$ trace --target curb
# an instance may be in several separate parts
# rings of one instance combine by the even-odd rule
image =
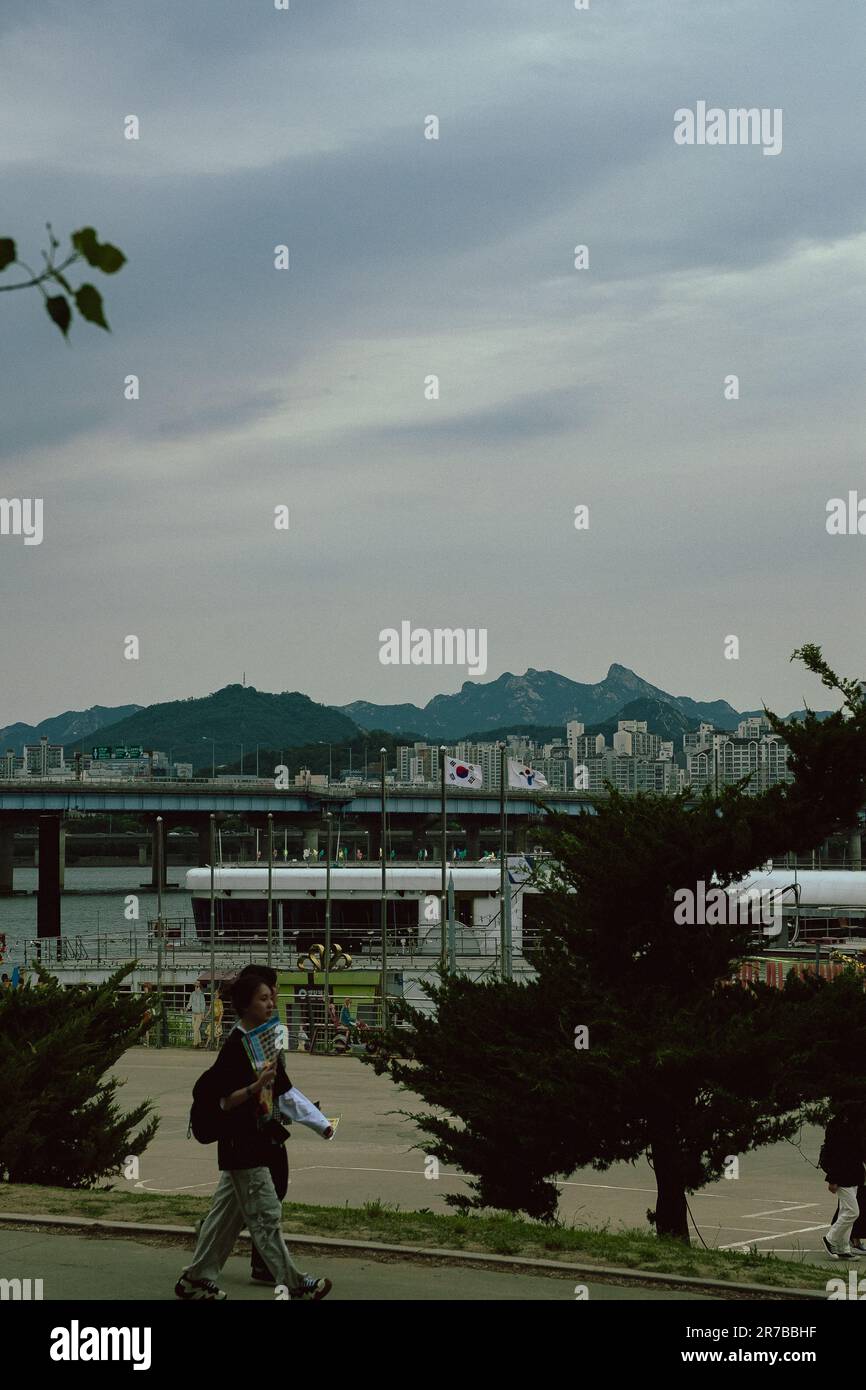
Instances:
[[[651,1288],[682,1288],[690,1292],[705,1291],[736,1296],[769,1296],[776,1300],[826,1301],[826,1295],[813,1290],[740,1283],[698,1277],[667,1274],[534,1258],[382,1243],[284,1232],[291,1245],[334,1253],[385,1255],[416,1263],[427,1261],[510,1272],[535,1273],[563,1277],[580,1276],[585,1279]],[[129,1238],[142,1234],[185,1240],[195,1235],[195,1228],[121,1222],[79,1217],[41,1216],[32,1214],[0,1213],[0,1230],[3,1224],[47,1227],[65,1231],[94,1231]],[[240,1238],[248,1242],[249,1235]]]

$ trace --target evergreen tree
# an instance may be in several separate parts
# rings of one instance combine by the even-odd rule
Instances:
[[[529,984],[445,976],[433,990],[434,1018],[400,1003],[387,1047],[372,1064],[436,1109],[413,1115],[437,1157],[469,1174],[471,1195],[448,1198],[454,1206],[495,1206],[549,1219],[556,1211],[557,1179],[588,1163],[599,1169],[646,1154],[656,1174],[657,1204],[648,1215],[660,1233],[688,1240],[687,1194],[722,1176],[730,1159],[795,1134],[803,1120],[822,1121],[832,1097],[866,1097],[861,1063],[866,1037],[866,994],[853,969],[833,982],[790,976],[784,990],[733,981],[737,963],[749,952],[756,927],[747,921],[684,925],[675,920],[678,890],[731,884],[788,850],[808,851],[837,829],[853,825],[866,798],[866,710],[859,682],[839,681],[813,645],[794,654],[844,698],[841,710],[821,722],[810,713],[793,727],[767,715],[791,747],[794,782],[751,797],[744,782],[701,797],[610,796],[596,805],[597,814],[571,818],[551,813],[541,837],[552,854],[541,943],[531,959],[537,975]]]
[[[135,966],[130,962],[101,985],[79,984],[66,989],[41,969],[38,985],[0,993],[0,1177],[7,1181],[79,1188],[93,1187],[101,1178],[117,1175],[126,1157],[143,1153],[159,1126],[148,1100],[123,1114],[115,1101],[119,1081],[107,1074],[119,1057],[142,1036],[147,1001],[119,994],[118,987]]]

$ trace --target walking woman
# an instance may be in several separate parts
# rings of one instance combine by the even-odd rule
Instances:
[[[266,1022],[273,1013],[273,993],[267,982],[257,975],[238,976],[232,987],[231,998],[239,1019],[209,1072],[205,1073],[210,1105],[224,1113],[217,1150],[221,1177],[199,1235],[193,1258],[174,1286],[177,1297],[186,1300],[223,1300],[227,1295],[215,1283],[242,1229],[247,1227],[260,1257],[278,1285],[286,1287],[292,1300],[315,1301],[326,1297],[332,1286],[328,1279],[302,1273],[293,1263],[282,1234],[282,1206],[275,1190],[271,1170],[274,1146],[285,1143],[285,1132],[269,1114],[263,1114],[260,1098],[267,1087],[276,1098],[292,1088],[281,1062],[270,1062],[257,1074],[244,1046],[244,1033]]]

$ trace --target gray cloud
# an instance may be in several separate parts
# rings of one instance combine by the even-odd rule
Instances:
[[[801,680],[786,661],[808,628],[845,666],[862,660],[837,592],[860,581],[856,538],[828,538],[820,525],[824,500],[859,484],[864,259],[859,5],[840,0],[816,21],[813,0],[623,3],[578,14],[562,3],[293,2],[290,14],[208,0],[77,7],[51,2],[0,16],[3,226],[35,260],[46,217],[61,235],[90,222],[129,254],[122,275],[103,281],[112,335],[76,323],[67,349],[33,294],[0,295],[0,364],[5,388],[0,454],[4,492],[46,496],[46,542],[34,552],[0,540],[6,636],[19,651],[0,718],[35,720],[68,705],[150,699],[221,684],[240,659],[262,688],[285,688],[287,655],[269,619],[282,614],[296,683],[320,699],[424,700],[462,678],[381,668],[374,632],[399,618],[490,627],[490,673],[532,665],[588,680],[619,659],[661,685],[752,707],[762,698],[799,705]],[[696,102],[784,107],[784,153],[772,160],[755,149],[678,148],[672,141],[673,111]],[[146,629],[140,666],[117,661],[117,633]],[[292,505],[292,533],[276,538],[268,521],[278,501]],[[142,142],[123,142],[119,123],[130,110],[142,116]],[[730,630],[743,637],[740,663],[721,660],[721,637]],[[729,371],[741,375],[741,400],[724,402],[720,384]],[[591,532],[574,533],[573,506],[592,505]],[[290,244],[292,271],[274,272],[273,247]],[[423,378],[440,374],[441,400],[424,402]],[[576,243],[590,245],[590,271],[571,268]],[[141,401],[124,401],[123,378],[141,376]],[[440,115],[440,141],[422,139],[426,114]]]

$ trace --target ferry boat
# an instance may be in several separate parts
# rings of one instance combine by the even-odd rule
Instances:
[[[442,889],[441,864],[386,866],[386,928],[389,948],[399,942],[404,953],[436,956],[441,948],[440,904]],[[272,939],[279,947],[303,950],[324,939],[328,869],[322,863],[273,866],[271,871]],[[451,912],[458,955],[496,955],[500,947],[500,863],[448,864],[446,878],[454,897]],[[330,874],[331,936],[352,953],[381,947],[382,870],[381,866],[349,864],[332,866]],[[214,933],[216,943],[261,941],[267,939],[268,867],[260,864],[248,867],[213,867]],[[531,937],[539,928],[540,891],[533,879],[534,857],[518,855],[507,860],[511,918],[511,938],[514,954],[522,954],[525,928]],[[204,944],[210,941],[211,868],[196,868],[187,872],[186,886],[191,895],[197,938]]]

